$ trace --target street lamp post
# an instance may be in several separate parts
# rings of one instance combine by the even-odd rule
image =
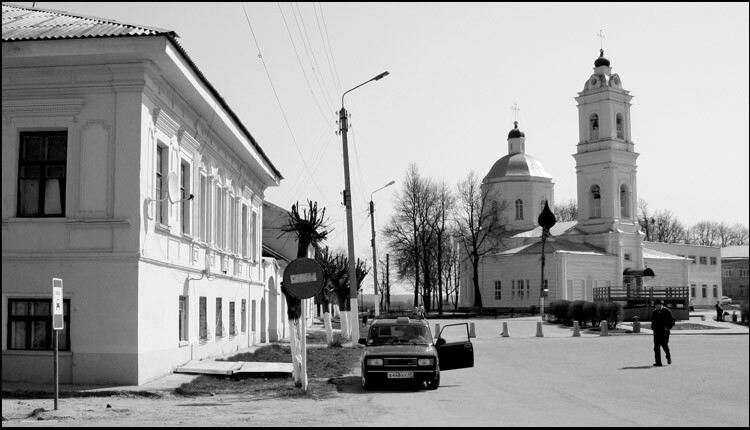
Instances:
[[[344,106],[344,97],[347,93],[372,81],[376,81],[390,74],[386,71],[367,81],[347,91],[342,94],[342,107],[339,113],[339,118],[340,132],[342,136],[344,165],[344,177],[345,181],[344,200],[346,211],[348,246],[349,270],[350,296],[350,306],[354,316],[350,318],[351,324],[351,338],[356,342],[359,337],[358,310],[358,303],[357,298],[358,288],[356,274],[356,264],[354,250],[353,223],[352,218],[352,206],[350,186],[349,162],[347,136],[348,126],[348,118],[347,112]]]
[[[538,218],[538,223],[542,228],[542,232],[541,241],[542,245],[541,256],[541,274],[540,297],[540,313],[542,321],[545,321],[544,306],[545,296],[547,292],[547,288],[545,288],[544,265],[545,267],[545,243],[551,227],[555,225],[556,221],[554,213],[550,210],[547,202],[545,200],[545,206]]]
[[[373,255],[373,271],[374,293],[374,315],[379,317],[379,308],[380,302],[378,298],[378,291],[377,264],[377,259],[375,239],[374,210],[374,204],[372,199],[375,192],[379,191],[395,183],[396,182],[392,180],[386,185],[371,193],[370,208],[370,212],[372,231],[372,238],[371,242]]]

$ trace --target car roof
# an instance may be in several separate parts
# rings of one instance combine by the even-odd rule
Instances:
[[[371,325],[399,324],[418,325],[429,325],[426,319],[411,318],[406,316],[386,316],[384,317],[375,317],[372,321]]]

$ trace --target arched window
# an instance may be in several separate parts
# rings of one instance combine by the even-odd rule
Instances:
[[[592,114],[590,118],[590,140],[598,140],[599,138],[599,122],[598,115],[596,114]]]
[[[517,199],[515,202],[515,218],[516,220],[520,220],[524,219],[523,214],[523,203],[521,199]]]
[[[620,188],[620,206],[621,218],[630,218],[630,193],[626,185],[624,183]]]
[[[597,185],[592,185],[590,195],[591,218],[597,218],[601,217],[601,202],[600,187]]]
[[[623,124],[623,117],[621,113],[616,114],[616,126],[617,138],[620,139],[624,139]]]

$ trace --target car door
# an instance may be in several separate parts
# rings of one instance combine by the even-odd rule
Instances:
[[[473,345],[470,340],[469,334],[468,323],[460,323],[443,326],[439,334],[436,347],[438,354],[440,371],[464,368],[473,367],[474,361]]]

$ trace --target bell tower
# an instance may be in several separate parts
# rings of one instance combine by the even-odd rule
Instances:
[[[634,151],[634,145],[631,139],[631,127],[630,102],[632,98],[627,90],[623,89],[620,77],[613,72],[602,48],[594,64],[593,73],[584,84],[584,89],[576,96],[579,124],[579,140],[574,158],[576,162],[578,209],[578,228],[588,234],[618,231],[636,233],[641,230],[637,220],[637,201],[636,160],[639,154]]]

